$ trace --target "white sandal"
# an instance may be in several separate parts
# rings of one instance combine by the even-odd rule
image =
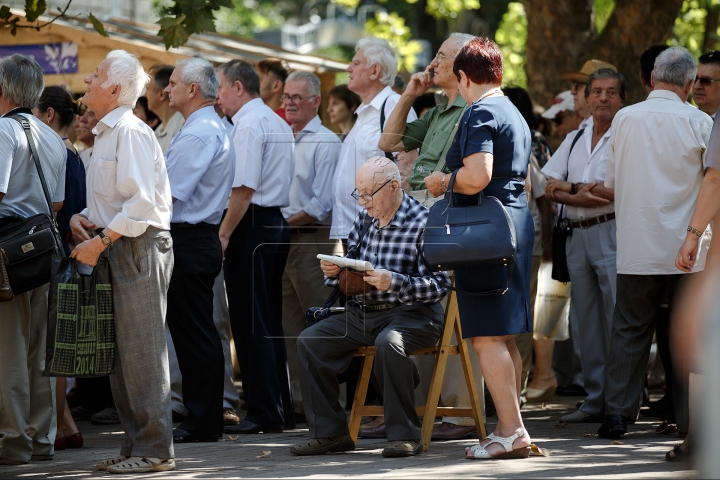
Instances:
[[[115,465],[124,461],[130,457],[128,457],[123,455],[119,455],[119,456],[112,459],[104,460],[100,462],[95,465],[98,470],[105,471],[109,467]]]
[[[173,458],[164,459],[145,457],[134,457],[127,458],[127,459],[119,463],[107,467],[105,471],[112,473],[138,473],[162,471],[171,471],[175,469],[175,463]]]
[[[527,458],[529,457],[531,447],[527,446],[521,447],[517,449],[513,449],[513,442],[527,433],[524,428],[518,430],[516,433],[508,437],[501,437],[490,433],[487,438],[491,440],[484,446],[477,444],[465,450],[468,453],[472,453],[472,456],[466,458],[483,459],[504,459]],[[505,452],[500,454],[494,455],[490,454],[486,449],[487,446],[494,443],[504,446]]]

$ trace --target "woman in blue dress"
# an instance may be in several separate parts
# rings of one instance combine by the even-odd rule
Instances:
[[[460,206],[477,205],[479,192],[498,198],[505,207],[515,226],[517,237],[517,254],[515,266],[509,279],[508,290],[504,295],[474,296],[457,293],[463,336],[470,339],[479,356],[481,369],[497,410],[498,422],[496,430],[478,444],[466,450],[468,458],[523,458],[529,455],[530,437],[524,427],[519,408],[519,387],[522,363],[513,335],[533,331],[529,303],[529,288],[534,228],[524,189],[531,148],[530,130],[519,111],[502,93],[502,56],[496,44],[488,38],[474,38],[464,46],[455,58],[454,72],[458,78],[460,93],[470,106],[463,116],[456,136],[446,158],[446,166],[457,174],[452,195]],[[461,290],[478,292],[490,289],[489,280],[506,277],[506,267],[486,267],[455,271],[456,287]],[[436,196],[445,193],[450,174],[436,172],[425,180],[429,191]]]

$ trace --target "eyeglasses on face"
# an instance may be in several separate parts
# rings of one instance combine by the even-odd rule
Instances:
[[[284,94],[280,97],[283,102],[285,102],[289,100],[294,104],[300,103],[301,101],[315,97],[317,95],[311,95],[304,97],[303,97],[299,95],[290,95]]]
[[[375,194],[376,194],[385,186],[390,183],[394,179],[389,179],[382,185],[375,190],[375,191],[370,194],[360,194],[356,188],[350,195],[357,201],[362,199],[366,204],[372,201]]]
[[[446,55],[438,51],[435,58],[437,58],[439,63],[445,59],[454,60],[455,57]]]
[[[714,83],[720,81],[720,79],[714,79],[705,76],[701,77],[696,76],[694,82],[695,83],[699,82],[701,86],[705,87],[709,87]]]

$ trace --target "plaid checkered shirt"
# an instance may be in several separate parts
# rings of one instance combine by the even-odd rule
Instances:
[[[397,302],[408,305],[415,302],[430,303],[438,302],[447,295],[447,290],[437,282],[435,276],[425,265],[420,256],[418,245],[423,243],[421,237],[428,218],[428,209],[409,195],[403,193],[404,197],[398,210],[387,226],[380,228],[377,219],[372,219],[371,224],[359,247],[357,259],[370,262],[376,269],[384,269],[392,272],[391,284],[387,291],[374,291],[353,297],[358,303],[375,302]],[[364,209],[358,214],[348,238],[348,248],[350,249],[357,244],[364,220],[368,215]],[[325,285],[334,286],[338,284],[338,277],[325,278]],[[450,281],[443,271],[435,275],[449,285]]]

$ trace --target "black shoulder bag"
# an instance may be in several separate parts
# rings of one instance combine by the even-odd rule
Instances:
[[[564,217],[565,206],[563,205],[562,210],[553,229],[552,240],[552,267],[551,278],[557,281],[565,283],[570,282],[569,272],[567,266],[566,245],[567,237],[572,236],[572,226],[570,221]],[[574,147],[584,132],[582,128],[572,141],[568,155],[568,162],[571,153]]]
[[[345,311],[345,307],[332,307],[338,299],[340,294],[339,282],[333,289],[323,306],[319,307],[311,307],[306,312],[306,318],[307,326],[309,327],[331,316]],[[357,259],[357,257],[361,242],[369,229],[372,219],[366,214],[358,240],[355,246],[349,250],[345,258]]]
[[[429,270],[433,272],[479,268],[491,266],[506,266],[506,279],[497,279],[492,288],[482,292],[469,292],[457,289],[435,277],[440,284],[448,289],[475,296],[503,294],[507,291],[517,253],[517,243],[516,232],[513,222],[502,203],[495,197],[487,196],[481,191],[478,195],[478,205],[459,207],[455,205],[453,188],[458,169],[451,176],[444,199],[438,201],[431,207],[422,237],[423,242],[421,256]]]
[[[4,252],[5,265],[11,289],[14,295],[19,295],[50,282],[51,278],[51,263],[53,256],[65,257],[59,234],[59,230],[55,218],[51,198],[39,159],[36,147],[31,133],[29,121],[24,117],[16,113],[7,117],[18,121],[24,130],[43,190],[48,207],[49,213],[38,214],[24,219],[18,216],[7,217],[0,219],[0,247]]]

